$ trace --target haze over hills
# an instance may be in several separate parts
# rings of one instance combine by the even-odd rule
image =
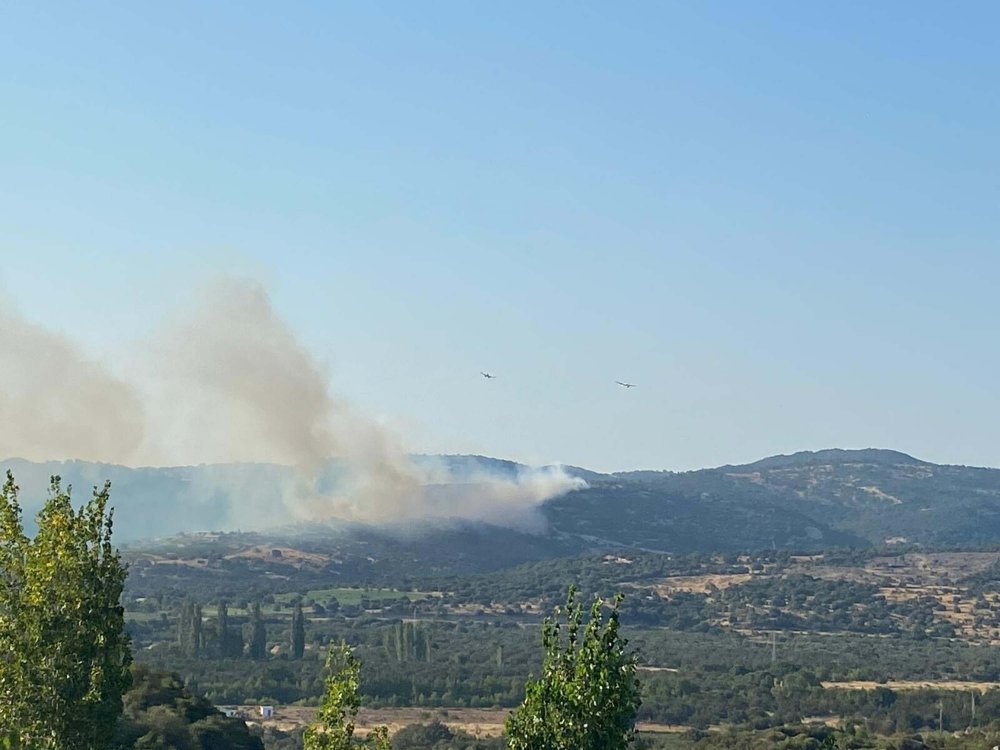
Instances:
[[[1000,541],[1000,469],[935,465],[895,451],[869,449],[808,452],[766,458],[754,463],[678,473],[645,471],[606,474],[562,466],[563,473],[581,479],[579,489],[539,502],[537,526],[505,532],[523,538],[533,557],[585,549],[622,546],[667,551],[699,551],[777,548],[803,549],[907,543],[971,545]],[[51,475],[59,474],[80,493],[106,480],[112,481],[118,539],[125,541],[163,537],[182,532],[305,528],[294,518],[283,516],[281,496],[296,479],[292,468],[269,464],[231,464],[152,468],[136,468],[79,461],[37,463],[11,458],[1,465],[12,470],[21,488],[26,515],[35,513]],[[444,467],[448,481],[428,488],[428,496],[441,506],[440,516],[389,528],[395,535],[446,534],[453,540],[472,529],[505,526],[504,519],[478,513],[472,521],[453,510],[464,502],[494,502],[477,481],[484,476],[512,481],[535,470],[514,462],[478,456],[414,456],[414,463]],[[333,463],[315,480],[320,489],[337,482],[337,466]],[[333,521],[333,527],[355,533],[375,533],[374,527]]]

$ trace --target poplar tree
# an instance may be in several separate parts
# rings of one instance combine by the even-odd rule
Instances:
[[[391,750],[387,728],[383,726],[373,728],[369,734],[366,742],[359,745],[353,738],[356,718],[360,705],[360,663],[346,643],[342,641],[339,646],[331,646],[327,656],[326,665],[327,672],[325,693],[315,722],[305,730],[303,737],[303,750],[348,750],[352,748],[367,747],[373,750]]]
[[[627,650],[627,640],[620,635],[618,609],[622,596],[616,598],[606,619],[602,599],[594,598],[585,626],[582,605],[577,601],[575,590],[570,588],[565,609],[565,625],[558,620],[563,611],[557,609],[555,616],[544,621],[542,633],[544,656],[541,677],[526,684],[524,703],[508,717],[505,732],[509,750],[625,750],[633,738],[636,715],[641,702],[639,684],[636,678],[636,656]]]
[[[9,471],[0,494],[0,726],[14,745],[40,750],[106,750],[110,745],[115,724],[122,711],[122,694],[129,687],[131,654],[120,599],[127,571],[112,543],[112,510],[108,507],[110,484],[94,491],[92,499],[76,511],[71,504],[70,488],[63,490],[59,477],[52,477],[48,498],[37,517],[37,534],[30,540],[25,534],[15,481]]]
[[[204,643],[203,630],[203,611],[201,606],[187,600],[182,606],[178,624],[178,642],[181,653],[186,657],[198,658],[202,651]]]

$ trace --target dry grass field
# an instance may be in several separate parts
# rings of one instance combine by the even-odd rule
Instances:
[[[695,593],[704,594],[714,590],[720,590],[739,585],[748,581],[753,577],[749,574],[705,574],[707,575],[684,576],[673,576],[658,580],[650,586],[661,596],[667,598],[676,593]]]
[[[311,566],[320,568],[327,564],[331,559],[329,555],[308,552],[288,547],[275,547],[263,545],[259,545],[228,555],[224,559],[255,559],[267,562],[278,562],[296,567]]]
[[[478,737],[499,736],[510,709],[473,709],[467,708],[435,709],[408,707],[404,708],[362,708],[359,712],[356,723],[358,734],[365,735],[372,727],[387,726],[392,734],[408,724],[440,721],[453,729],[460,729]],[[240,706],[241,715],[249,722],[272,726],[283,731],[289,731],[304,727],[313,721],[316,711],[315,707],[291,706],[275,706],[273,716],[268,719],[261,718],[257,706]]]
[[[911,680],[881,682],[869,681],[821,682],[822,687],[828,689],[873,690],[881,687],[896,691],[908,691],[924,689],[931,689],[951,691],[970,691],[983,692],[1000,688],[1000,683],[990,682],[947,680],[931,680],[925,681]]]
[[[391,734],[410,724],[440,721],[453,730],[462,730],[476,737],[493,737],[500,736],[510,709],[502,708],[479,709],[473,708],[382,708],[376,709],[362,708],[359,712],[356,725],[358,735],[365,736],[375,726],[387,726]],[[248,722],[272,726],[286,732],[307,726],[313,719],[317,710],[311,707],[293,706],[275,706],[273,718],[261,719],[257,706],[240,706],[240,710]],[[638,726],[639,732],[673,734],[689,731],[689,726],[639,722]]]
[[[791,566],[782,571],[782,575],[805,575],[826,580],[847,580],[878,586],[880,595],[891,601],[903,601],[926,597],[937,599],[941,605],[935,613],[936,617],[950,621],[956,626],[958,636],[972,642],[1000,645],[1000,592],[986,592],[981,600],[972,596],[961,581],[985,570],[1000,558],[997,552],[934,552],[872,558],[865,566],[851,567],[825,564],[821,556],[796,556]],[[656,591],[667,597],[674,591],[706,592],[710,582],[720,588],[742,585],[741,576],[691,576],[686,578],[668,579],[660,583]]]

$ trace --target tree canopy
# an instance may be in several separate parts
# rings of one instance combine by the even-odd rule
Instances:
[[[304,750],[346,750],[357,745],[354,741],[355,721],[360,705],[359,691],[360,681],[360,663],[346,643],[342,642],[337,646],[332,646],[328,652],[326,664],[328,672],[324,697],[315,723],[304,732]],[[387,728],[378,726],[369,735],[367,745],[374,750],[390,750]]]
[[[124,697],[124,714],[118,724],[112,749],[119,750],[203,750],[210,748],[224,748],[228,750],[264,750],[261,739],[252,735],[242,719],[226,717],[204,698],[192,695],[183,684],[177,675],[150,669],[144,666],[135,666],[133,670],[133,686]]]
[[[16,483],[8,471],[0,496],[0,722],[14,742],[38,750],[106,750],[122,708],[122,695],[130,683],[129,667],[131,656],[120,600],[127,571],[112,543],[112,510],[108,507],[110,484],[94,490],[93,497],[77,511],[72,506],[69,488],[63,490],[59,477],[52,478],[48,497],[37,517],[38,531],[32,540],[25,534]]]
[[[540,678],[527,682],[524,702],[507,719],[506,732],[509,750],[624,750],[633,737],[636,715],[641,702],[639,684],[636,678],[636,656],[627,650],[627,640],[620,634],[618,608],[622,598],[617,596],[606,619],[603,601],[595,596],[585,626],[583,606],[577,601],[575,590],[570,588],[564,612],[557,608],[554,617],[546,618],[542,631],[544,659]],[[563,613],[565,625],[558,619]]]

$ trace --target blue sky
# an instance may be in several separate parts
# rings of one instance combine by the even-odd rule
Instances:
[[[484,453],[534,462],[560,461],[600,468],[693,468],[821,447],[892,447],[941,462],[998,465],[997,322],[1000,64],[995,42],[1000,6],[988,3],[458,3],[177,4],[9,4],[0,9],[0,290],[27,318],[73,336],[89,354],[114,364],[205,280],[220,273],[254,277],[267,285],[277,309],[331,373],[331,390],[399,429],[413,450]],[[640,385],[627,393],[613,384],[617,378]]]

